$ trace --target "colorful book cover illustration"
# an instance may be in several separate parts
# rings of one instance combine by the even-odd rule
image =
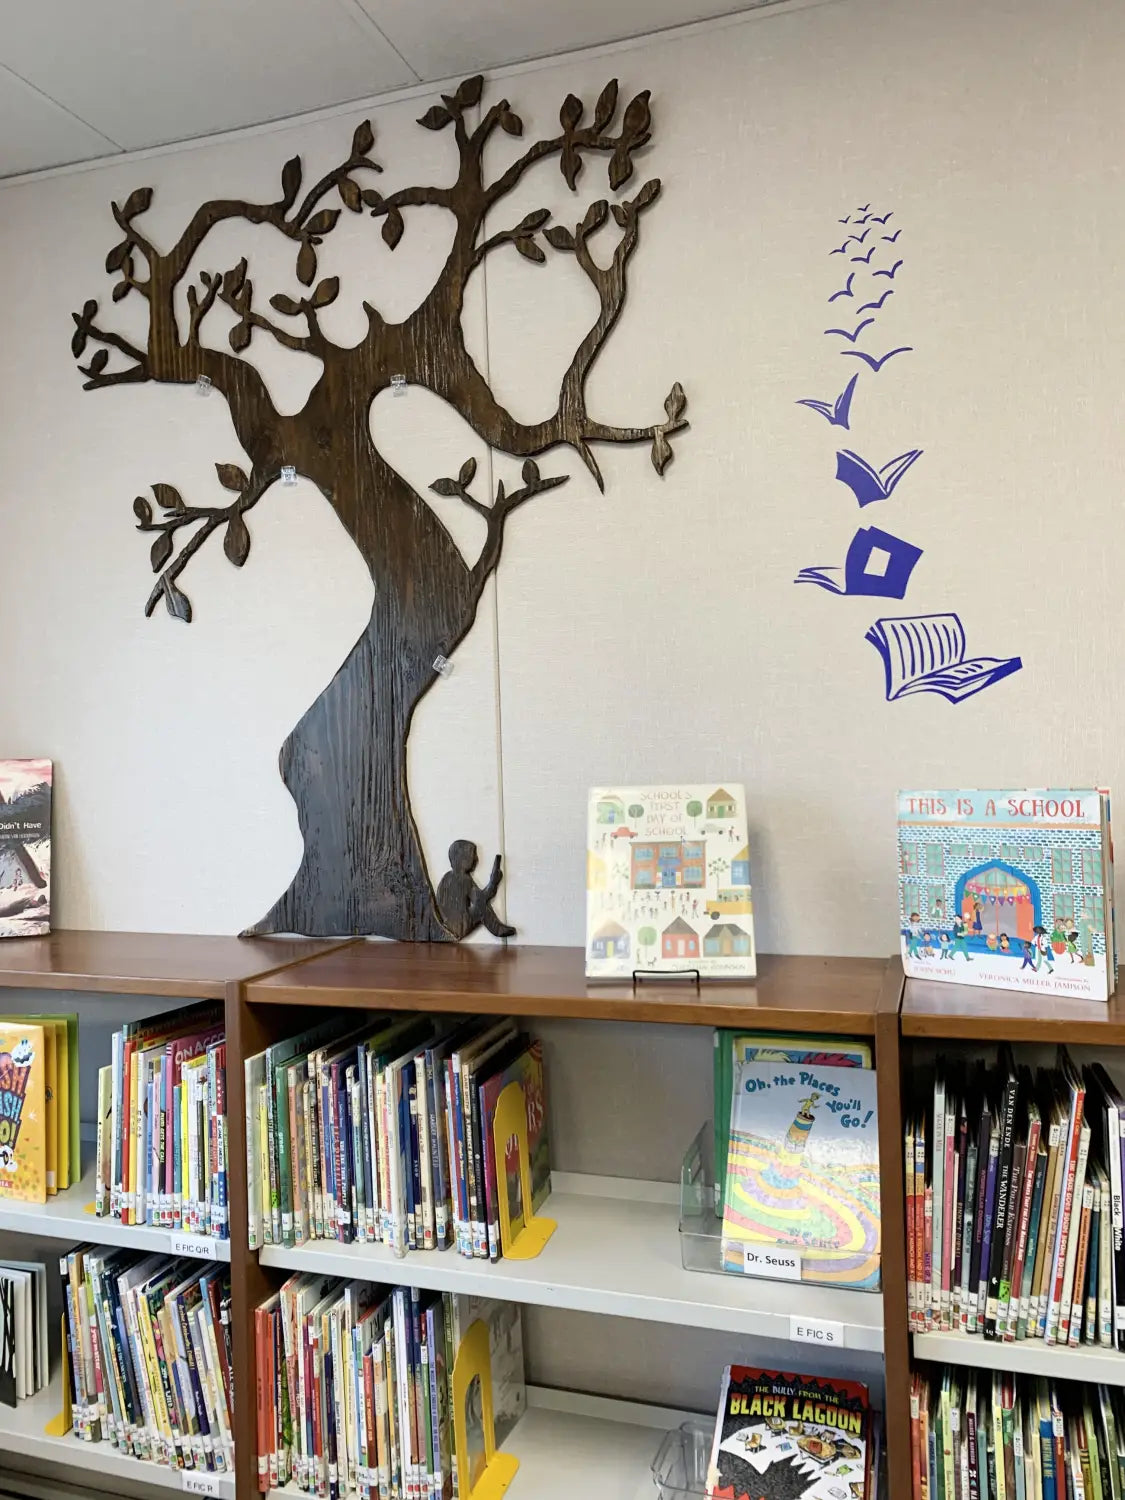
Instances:
[[[636,972],[696,972],[705,977],[753,977],[756,969],[745,792],[739,784],[716,784],[593,788],[588,807],[586,974],[591,977],[629,978]]]
[[[495,1260],[499,1247],[499,1162],[493,1148],[493,1123],[500,1094],[511,1082],[518,1082],[523,1089],[527,1120],[527,1138],[532,1199],[531,1213],[538,1213],[551,1193],[550,1156],[541,1041],[533,1040],[513,1062],[481,1085],[482,1151],[486,1177],[485,1183],[491,1256]],[[522,1201],[518,1139],[512,1136],[504,1145],[504,1190],[507,1195],[513,1236],[518,1232],[528,1214],[528,1207]]]
[[[45,1046],[43,1027],[20,1021],[10,1023],[0,1022],[0,1197],[29,1202],[45,1203],[47,1199],[46,1102]]]
[[[898,801],[899,925],[904,969],[908,976],[1105,1001],[1117,985],[1113,937],[1112,874],[1108,795],[1098,790],[977,790],[900,792]]]
[[[0,937],[46,935],[50,929],[51,809],[52,761],[36,759],[32,760],[0,760]]]
[[[731,1365],[724,1373],[706,1487],[707,1500],[848,1500],[866,1500],[871,1462],[870,1415],[867,1390],[862,1384]]]
[[[723,1207],[722,1248],[724,1268],[735,1272],[872,1289],[879,1285],[881,1243],[876,1078],[874,1070],[749,1061],[736,1068]]]

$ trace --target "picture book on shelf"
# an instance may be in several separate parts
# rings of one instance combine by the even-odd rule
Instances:
[[[46,1203],[48,1195],[47,1120],[47,1076],[44,1026],[18,1020],[6,1021],[0,1017],[0,1197],[29,1202]]]
[[[46,935],[50,930],[51,815],[52,761],[43,759],[0,760],[0,937]]]
[[[1049,790],[902,791],[898,794],[899,924],[903,966],[908,977],[1105,1001],[1117,986],[1109,794],[1102,789]]]
[[[707,1500],[848,1500],[873,1500],[871,1422],[867,1388],[858,1383],[729,1365],[724,1373],[707,1480]]]
[[[725,1270],[780,1279],[813,1281],[872,1290],[879,1286],[881,1242],[876,1074],[872,1069],[752,1061],[740,1063],[735,1072],[728,1157],[723,1202],[722,1257]]]
[[[596,787],[590,791],[588,807],[586,972],[589,977],[628,978],[635,973],[695,972],[704,977],[754,977],[756,966],[746,804],[742,785],[716,782],[694,785]]]

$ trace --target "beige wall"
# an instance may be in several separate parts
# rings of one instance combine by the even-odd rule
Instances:
[[[549,128],[568,89],[591,99],[608,76],[653,90],[656,131],[642,171],[662,176],[666,193],[646,220],[625,315],[590,384],[592,406],[606,421],[653,421],[674,378],[684,382],[693,423],[663,484],[642,451],[603,450],[604,499],[566,452],[545,457],[543,471],[574,477],[515,518],[493,601],[419,713],[411,745],[414,802],[434,864],[454,835],[507,850],[509,915],[526,941],[581,941],[585,787],[597,781],[722,778],[747,784],[761,948],[880,953],[895,943],[893,793],[901,785],[1122,784],[1119,581],[1122,571],[1125,202],[1124,9],[1094,0],[838,0],[528,71],[501,84],[531,129]],[[218,500],[213,462],[241,460],[222,398],[152,386],[83,394],[68,354],[69,313],[93,294],[108,300],[109,199],[147,182],[157,189],[148,232],[165,242],[207,195],[270,196],[283,160],[300,151],[311,171],[336,161],[362,112],[120,165],[96,167],[0,190],[0,504],[0,622],[5,646],[0,749],[57,759],[57,918],[67,925],[233,931],[259,916],[288,883],[300,851],[295,813],[274,769],[282,739],[343,658],[367,616],[369,582],[330,509],[310,486],[274,491],[252,515],[253,553],[241,574],[205,551],[186,578],[197,613],[191,629],[140,612],[150,582],[145,541],[132,531],[131,499],[159,478],[202,504]],[[542,270],[502,251],[476,280],[467,317],[471,345],[517,416],[547,413],[562,369],[591,317],[591,292],[564,257]],[[837,394],[852,368],[833,338],[837,219],[867,200],[894,212],[905,263],[884,316],[886,337],[915,348],[861,384],[848,436],[794,403]],[[1023,655],[1025,670],[958,708],[931,696],[884,704],[880,662],[862,634],[879,613],[960,612],[975,652]],[[424,214],[391,259],[370,220],[346,217],[323,249],[322,272],[341,274],[344,294],[325,321],[337,338],[358,337],[363,296],[402,314],[428,285],[449,240],[437,214]],[[802,565],[840,561],[858,524],[883,526],[925,548],[904,606],[838,598],[791,582]],[[379,401],[372,422],[391,459],[419,489],[485,449],[446,407],[419,391]],[[451,142],[416,128],[413,101],[373,110],[385,188],[449,171]],[[837,437],[880,463],[913,446],[926,451],[892,499],[861,512],[832,475]],[[292,262],[266,234],[244,228],[214,236],[206,263],[225,268],[247,247],[259,286],[293,291]],[[506,223],[542,204],[576,218],[558,171],[546,167],[505,208]],[[296,408],[316,371],[263,346],[258,355],[279,400]],[[605,191],[601,168],[590,162],[579,202]],[[115,316],[135,334],[133,298]]]

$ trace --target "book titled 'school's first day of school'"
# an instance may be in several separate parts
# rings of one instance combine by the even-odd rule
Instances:
[[[586,974],[596,978],[628,978],[637,972],[665,973],[693,971],[704,977],[753,977],[756,967],[745,790],[733,782],[698,784],[598,787],[590,791],[588,811]]]
[[[899,919],[903,963],[907,976],[1105,1001],[1117,986],[1109,794],[1101,789],[1025,789],[1009,790],[902,791],[898,797]]]
[[[871,1452],[868,1392],[861,1384],[731,1365],[724,1373],[707,1480],[707,1500],[868,1500],[870,1493]]]

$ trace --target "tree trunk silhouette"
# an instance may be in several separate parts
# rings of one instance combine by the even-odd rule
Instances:
[[[415,708],[435,681],[434,658],[451,656],[472,625],[483,590],[500,561],[507,521],[524,502],[566,482],[567,475],[541,476],[535,458],[559,446],[573,449],[602,488],[592,443],[651,443],[651,461],[661,476],[674,455],[669,438],[686,427],[684,393],[677,382],[664,402],[664,419],[639,427],[601,423],[587,409],[587,379],[624,306],[628,265],[639,244],[641,218],[660,196],[660,180],[647,180],[632,197],[594,200],[574,225],[552,224],[549,209],[534,210],[510,228],[496,227],[503,201],[536,165],[555,159],[573,192],[588,155],[607,157],[609,188],[616,195],[633,176],[633,156],[650,140],[649,92],[638,93],[620,112],[616,79],[602,89],[587,124],[584,102],[569,94],[559,111],[560,134],[536,140],[490,182],[483,162],[489,140],[523,135],[523,122],[505,99],[483,107],[483,79],[474,76],[418,121],[427,131],[451,130],[458,163],[452,182],[379,192],[371,122],[356,127],[348,157],[305,191],[298,156],[282,167],[279,198],[264,203],[221,197],[200,205],[171,249],[160,252],[140,225],[152,202],[152,189],[139,187],[111,211],[123,238],[105,257],[115,303],[133,295],[148,305],[148,336],[143,347],[100,324],[94,298],[74,314],[73,353],[89,389],[155,381],[221,391],[251,471],[229,462],[216,464],[219,484],[234,496],[222,504],[188,505],[173,484],[158,483],[132,503],[138,530],[151,536],[149,615],[162,601],[173,618],[190,623],[193,608],[179,581],[190,560],[216,532],[232,565],[244,566],[253,543],[246,518],[288,468],[316,483],[360,551],[375,587],[370,620],[329,685],[304,714],[280,752],[280,772],[296,804],[305,853],[290,887],[251,931],[448,940],[411,810],[406,745]],[[521,424],[498,400],[466,349],[462,317],[467,282],[490,255],[506,250],[538,265],[549,260],[539,238],[558,256],[570,257],[597,294],[599,313],[562,376],[557,409],[540,422]],[[484,522],[480,554],[467,561],[435,512],[379,453],[369,433],[370,404],[397,374],[443,398],[490,447],[523,461],[519,489],[498,482],[487,501],[473,491],[477,462],[467,459],[456,476],[434,479],[431,490],[464,503]],[[406,233],[405,209],[442,208],[456,220],[452,246],[435,284],[406,320],[391,324],[365,299],[368,333],[353,347],[333,343],[319,319],[341,293],[339,276],[318,277],[319,249],[345,210],[380,222],[383,243],[394,251]],[[298,295],[278,291],[262,306],[245,257],[224,272],[192,267],[212,228],[232,219],[272,228],[294,245]],[[322,370],[300,412],[280,414],[256,365],[241,357],[258,335],[319,361]],[[473,928],[499,877],[499,864],[482,891],[470,879],[475,848],[462,840],[458,910],[450,920],[458,938]],[[225,336],[231,353],[203,340],[203,324],[217,302],[236,315]],[[177,291],[184,282],[187,317],[177,314]],[[609,256],[593,251],[615,233]],[[337,193],[342,207],[322,206]]]

